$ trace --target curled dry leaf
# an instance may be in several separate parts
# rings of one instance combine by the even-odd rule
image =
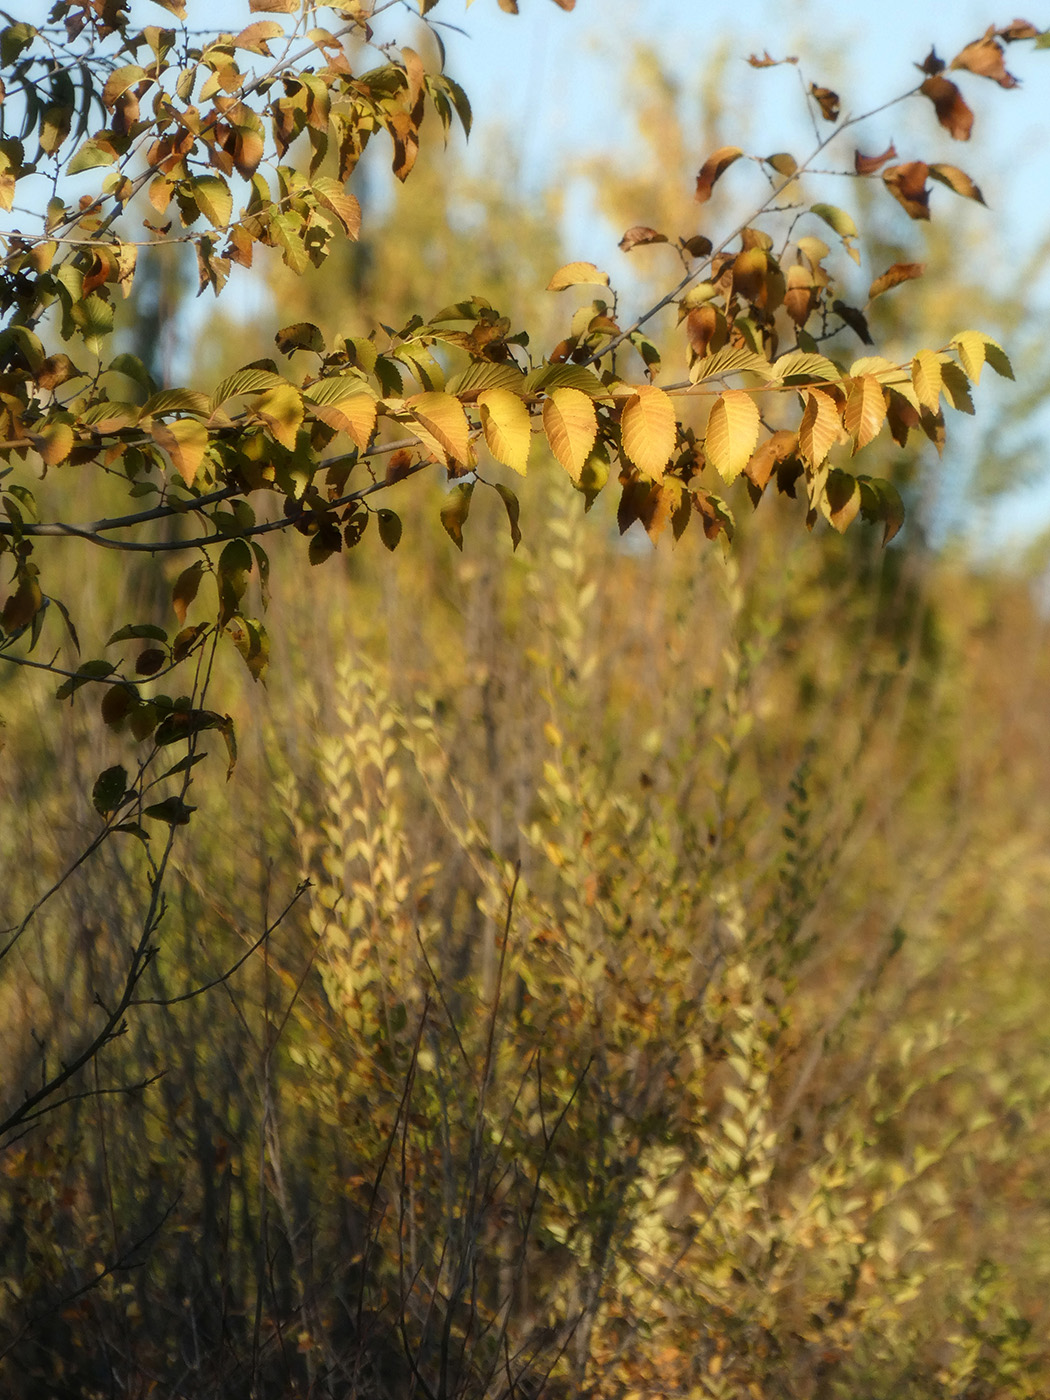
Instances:
[[[887,188],[913,220],[929,220],[929,192],[926,185],[930,167],[924,162],[916,161],[891,167],[883,171],[882,178]]]
[[[955,140],[969,140],[974,122],[974,114],[962,97],[960,90],[954,83],[940,75],[927,77],[919,90],[932,101],[939,122]]]
[[[742,149],[732,146],[724,146],[715,151],[704,163],[697,176],[695,198],[696,202],[703,203],[708,201],[711,197],[714,185],[728,167],[743,155]]]
[[[772,58],[766,49],[761,58],[753,53],[748,57],[747,61],[753,68],[765,68],[787,64],[797,65],[798,61],[797,56],[789,56],[779,60]]]
[[[628,229],[622,237],[618,245],[621,251],[628,252],[638,246],[668,242],[667,236],[648,226],[636,225]]]
[[[950,65],[951,69],[963,69],[988,78],[1007,90],[1018,86],[1018,80],[1005,69],[1003,46],[994,37],[996,31],[993,26],[979,39],[968,44],[953,59]]]
[[[1021,19],[1015,19],[1011,24],[995,31],[997,36],[1008,42],[1029,39],[1036,39],[1041,37],[1041,31],[1028,21]]]
[[[815,84],[810,84],[810,94],[817,102],[824,118],[830,122],[837,121],[840,110],[840,99],[838,94],[832,90]]]
[[[877,156],[865,156],[859,150],[855,150],[854,161],[855,173],[862,175],[868,175],[876,172],[887,162],[898,157],[895,145],[891,143],[885,152]]]

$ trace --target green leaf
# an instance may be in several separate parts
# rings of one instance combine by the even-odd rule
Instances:
[[[500,483],[493,483],[495,489],[503,501],[507,513],[511,536],[513,550],[517,549],[522,537],[519,525],[520,505],[516,494],[508,487]]]
[[[384,508],[377,512],[379,534],[382,542],[387,549],[392,552],[397,548],[402,536],[402,522],[399,516],[392,510]]]
[[[167,643],[168,635],[164,629],[153,624],[130,624],[121,628],[110,636],[107,645],[112,645],[122,641],[147,639]]]
[[[470,505],[475,483],[470,482],[457,485],[449,494],[441,508],[440,515],[442,525],[457,548],[463,550],[463,527],[469,515]]]
[[[239,611],[239,604],[246,591],[253,564],[253,555],[247,542],[241,539],[235,539],[225,546],[220,556],[217,571],[221,621],[226,622]]]
[[[83,663],[78,669],[74,676],[66,679],[56,690],[56,699],[61,700],[67,698],[80,688],[94,680],[102,680],[111,675],[116,668],[113,664],[100,660],[94,660]]]
[[[92,792],[92,802],[97,812],[104,816],[120,807],[127,791],[127,771],[122,765],[116,765],[103,771],[95,781]]]

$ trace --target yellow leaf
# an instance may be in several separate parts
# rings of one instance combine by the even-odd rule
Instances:
[[[840,425],[839,415],[835,402],[828,394],[818,390],[811,390],[806,392],[806,404],[799,430],[799,445],[801,453],[813,467],[819,467],[839,435]]]
[[[405,399],[405,406],[411,413],[419,430],[419,435],[426,446],[447,465],[452,461],[468,466],[473,464],[469,438],[470,427],[462,406],[456,398],[446,393],[435,391],[428,391]]]
[[[529,415],[521,398],[510,389],[498,387],[481,392],[477,399],[486,444],[494,457],[520,474],[525,476],[531,441],[531,425]]]
[[[664,391],[652,384],[637,387],[624,407],[621,418],[621,437],[623,449],[636,467],[647,476],[656,481],[662,481],[664,470],[674,451],[677,439],[677,421],[672,401]]]
[[[294,449],[299,428],[302,423],[304,413],[302,395],[291,383],[283,383],[263,393],[255,406],[255,413],[264,423],[275,440],[290,451]]]
[[[46,425],[40,433],[32,435],[32,442],[43,462],[48,466],[54,466],[66,460],[73,445],[74,437],[72,427],[63,421]]]
[[[940,362],[930,350],[919,350],[912,362],[912,383],[920,404],[934,414],[938,413],[942,381]]]
[[[980,332],[969,330],[960,333],[953,338],[951,343],[958,353],[963,369],[974,383],[978,383],[983,366],[986,362],[1001,376],[1012,379],[1013,371],[1008,357],[1000,345],[990,337]]]
[[[350,395],[336,404],[309,404],[312,414],[334,430],[345,433],[362,452],[367,450],[374,430],[377,414],[376,401],[366,394]]]
[[[716,399],[709,416],[704,445],[705,455],[728,484],[736,478],[747,464],[756,445],[760,423],[759,410],[750,395],[742,390],[727,390]]]
[[[546,291],[560,291],[579,283],[609,285],[608,274],[598,269],[593,263],[579,261],[568,263],[560,268],[551,279]]]
[[[154,440],[169,456],[175,469],[188,487],[193,484],[208,443],[208,433],[206,427],[196,419],[184,418],[174,420],[167,424],[154,424],[150,431]]]
[[[575,483],[579,483],[582,471],[597,435],[597,421],[593,400],[583,391],[569,387],[561,387],[553,390],[543,404],[542,417],[544,430],[553,453]]]
[[[849,391],[844,411],[843,420],[846,430],[854,441],[854,452],[865,446],[878,435],[886,416],[886,404],[883,389],[873,374],[864,374],[854,380]]]

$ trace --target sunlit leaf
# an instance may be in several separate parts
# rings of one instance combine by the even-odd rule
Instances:
[[[477,400],[485,440],[489,450],[496,459],[522,475],[526,474],[532,435],[529,413],[519,395],[508,389],[496,387],[479,393]]]
[[[624,234],[618,244],[621,251],[628,252],[636,247],[641,246],[668,242],[667,236],[647,226],[637,225],[628,229]]]
[[[184,418],[165,423],[154,423],[149,430],[153,439],[168,455],[175,469],[188,487],[193,484],[209,442],[208,429],[196,419]]]
[[[754,450],[757,441],[760,424],[759,410],[751,396],[743,390],[726,390],[717,398],[712,406],[705,433],[704,450],[706,457],[729,485],[745,468]]]
[[[425,392],[406,399],[405,406],[420,429],[420,437],[441,461],[457,463],[468,466],[473,463],[470,445],[470,426],[460,402],[452,395],[441,392]]]
[[[626,455],[639,470],[655,481],[662,480],[664,471],[676,447],[677,435],[677,422],[673,403],[664,391],[653,385],[638,386],[624,405],[621,416],[621,442]]]
[[[925,162],[916,161],[887,168],[882,175],[885,186],[913,220],[929,220],[929,192],[926,186],[929,168]]]
[[[552,451],[574,482],[579,483],[583,466],[589,455],[597,434],[597,421],[593,401],[588,395],[575,388],[562,387],[553,389],[544,402],[542,412],[543,427]]]
[[[609,285],[608,274],[598,269],[592,262],[571,262],[561,267],[552,277],[546,289],[548,291],[560,291],[577,284],[592,284]]]
[[[920,404],[934,414],[939,413],[942,378],[940,363],[935,355],[928,350],[920,350],[912,360],[912,381],[916,396]]]
[[[942,163],[934,163],[929,166],[929,176],[946,185],[959,195],[973,200],[981,204],[985,203],[982,193],[974,181],[963,171],[953,165]]]
[[[821,465],[840,434],[841,424],[836,403],[827,393],[817,389],[805,391],[806,403],[798,433],[799,449],[804,458],[815,468]]]
[[[843,424],[854,443],[854,453],[878,436],[886,416],[886,403],[883,389],[874,376],[865,374],[853,380],[850,385],[843,413]]]

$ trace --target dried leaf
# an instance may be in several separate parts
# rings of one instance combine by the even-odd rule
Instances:
[[[929,220],[929,190],[925,187],[930,167],[924,162],[916,161],[887,168],[882,177],[886,187],[902,206],[913,220]]]
[[[926,78],[919,90],[933,102],[938,121],[955,140],[969,140],[974,122],[974,114],[964,100],[958,87],[940,74]]]
[[[754,68],[765,68],[787,64],[797,65],[798,61],[797,56],[789,56],[779,60],[772,58],[766,49],[760,59],[753,52],[746,61]]]
[[[854,165],[856,173],[862,175],[867,175],[875,173],[888,161],[897,157],[896,147],[892,142],[885,152],[877,156],[865,156],[859,150],[855,150]]]
[[[705,162],[697,176],[695,198],[696,202],[705,203],[711,198],[714,185],[729,166],[743,155],[742,149],[733,146],[724,146],[715,151]]]
[[[926,265],[917,263],[896,263],[874,280],[869,287],[868,296],[869,303],[878,296],[903,282],[917,278],[923,275]]]
[[[638,225],[630,228],[625,232],[618,245],[621,251],[628,252],[638,246],[669,242],[667,236],[647,226]]]
[[[982,193],[974,181],[963,171],[953,165],[942,163],[936,163],[929,166],[929,176],[946,185],[959,195],[973,200],[981,204],[985,203]]]
[[[609,285],[608,275],[589,262],[577,261],[562,266],[552,277],[546,289],[548,291],[561,291],[571,286],[581,284],[592,284]]]
[[[994,36],[996,32],[993,25],[982,37],[965,46],[949,65],[952,70],[962,69],[990,79],[1007,90],[1018,86],[1018,80],[1006,70],[1004,62],[1004,49]]]
[[[840,99],[838,94],[827,88],[812,84],[810,84],[810,93],[817,102],[825,119],[831,122],[837,121],[840,109]]]

